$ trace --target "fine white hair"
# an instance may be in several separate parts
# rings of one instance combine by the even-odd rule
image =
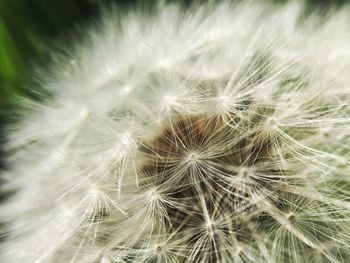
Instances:
[[[243,1],[239,3],[222,2],[197,5],[185,9],[178,4],[158,4],[154,11],[147,13],[137,10],[124,13],[114,9],[103,13],[101,22],[88,30],[86,38],[76,44],[67,55],[62,56],[44,73],[40,75],[42,87],[52,95],[44,100],[31,102],[23,120],[9,127],[7,149],[11,154],[7,160],[9,167],[1,176],[5,181],[1,191],[11,193],[0,209],[0,217],[5,235],[1,248],[0,261],[11,263],[51,263],[74,262],[90,263],[135,262],[334,262],[347,262],[350,257],[350,165],[350,7],[346,6],[325,16],[311,14],[304,17],[302,1],[291,1],[286,4],[274,5],[266,1]]]

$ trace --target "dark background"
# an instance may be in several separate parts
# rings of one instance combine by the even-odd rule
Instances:
[[[141,1],[133,0],[16,0],[0,0],[0,168],[3,164],[4,154],[1,147],[5,140],[4,135],[4,131],[7,124],[16,121],[15,112],[23,103],[23,97],[29,97],[39,99],[37,94],[40,89],[39,85],[33,77],[33,65],[44,67],[50,60],[51,51],[55,50],[58,40],[66,37],[74,31],[75,35],[78,32],[77,27],[81,28],[98,18],[102,5],[114,4],[121,9],[128,9],[136,6],[140,6],[146,10],[152,9],[152,5],[157,1],[145,0]],[[329,1],[311,0],[306,0],[305,15],[316,12],[322,15],[327,14],[328,10],[338,7],[347,2],[346,0],[333,0]],[[185,5],[189,5],[192,1],[181,0],[172,2],[181,2]],[[277,4],[284,4],[287,0],[272,0]]]

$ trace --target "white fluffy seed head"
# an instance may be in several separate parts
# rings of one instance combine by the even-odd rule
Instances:
[[[350,142],[350,32],[350,10],[347,5],[327,18],[314,16],[303,19],[299,0],[277,7],[264,2],[249,1],[239,4],[225,2],[192,8],[185,11],[177,5],[161,5],[153,14],[109,12],[85,42],[77,44],[74,57],[65,57],[43,80],[43,87],[55,94],[49,102],[35,104],[25,120],[15,125],[15,131],[9,135],[8,149],[12,154],[8,161],[10,167],[2,176],[6,181],[3,190],[15,192],[2,204],[0,215],[6,235],[1,245],[0,262],[89,262],[93,263],[132,262],[346,262],[350,255],[350,182],[349,178]]]

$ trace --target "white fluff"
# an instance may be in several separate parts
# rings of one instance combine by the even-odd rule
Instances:
[[[72,57],[66,56],[53,67],[47,76],[43,75],[43,87],[55,95],[45,103],[33,103],[33,109],[9,136],[8,150],[14,152],[8,160],[11,168],[2,175],[6,182],[2,191],[16,191],[1,207],[0,214],[7,236],[1,247],[0,262],[45,262],[49,263],[76,262],[92,263],[135,262],[345,262],[350,259],[350,200],[349,175],[350,147],[350,8],[346,6],[327,17],[310,16],[303,19],[300,0],[278,7],[260,1],[249,1],[243,4],[220,3],[184,10],[176,5],[161,6],[152,16],[140,12],[121,14],[116,11],[109,12],[84,41],[76,46]],[[248,157],[239,164],[229,162],[245,147],[256,147],[257,140],[266,147],[265,140],[272,144],[273,153],[256,155],[267,159],[258,163]],[[153,143],[163,136],[167,128],[174,137],[181,136],[177,120],[184,118],[190,132],[185,139],[175,139],[159,150]],[[204,140],[195,143],[197,123],[188,118],[199,117],[210,123],[204,129]],[[187,190],[176,194],[185,185],[197,194],[187,197]],[[152,179],[170,176],[165,182],[157,184]],[[226,128],[214,128],[217,119]],[[150,163],[152,176],[148,176],[145,168]],[[211,207],[220,206],[220,213]],[[187,219],[178,214],[190,214]],[[253,140],[242,146],[244,140]]]

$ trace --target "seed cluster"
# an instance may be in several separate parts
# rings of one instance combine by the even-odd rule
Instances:
[[[137,8],[127,14],[113,8],[76,48],[40,78],[43,90],[49,91],[51,98],[29,103],[29,112],[22,121],[14,124],[6,146],[9,153],[8,170],[1,174],[1,193],[14,193],[0,206],[0,221],[6,236],[0,244],[0,262],[21,263],[244,263],[348,263],[350,256],[350,88],[350,60],[349,43],[350,6],[332,11],[328,17],[304,16],[303,1],[289,1],[285,4],[275,5],[266,1],[233,1],[204,2],[184,9],[180,4],[157,1],[155,10],[149,13]]]
[[[294,214],[279,209],[291,201],[282,190],[284,185],[288,185],[287,175],[281,166],[274,147],[278,145],[277,138],[268,133],[257,116],[252,116],[250,120],[242,120],[232,113],[229,121],[223,119],[219,116],[188,116],[179,118],[162,131],[160,135],[142,148],[147,160],[141,168],[142,188],[149,189],[156,189],[166,201],[162,211],[158,211],[158,222],[155,231],[174,233],[173,237],[183,241],[183,245],[187,249],[177,252],[192,251],[189,256],[194,261],[201,260],[204,252],[209,262],[220,262],[222,256],[233,252],[223,250],[232,249],[227,244],[232,242],[237,244],[254,239],[254,232],[259,228],[264,228],[269,221],[274,221],[274,216],[260,207],[258,203],[268,203],[271,207],[268,211],[277,212],[286,217],[286,224],[294,224],[297,220]],[[237,256],[243,259],[252,256],[250,251],[242,249]],[[276,125],[268,119],[266,125]],[[161,247],[157,245],[157,252],[161,251]],[[200,245],[201,249],[190,249]]]

